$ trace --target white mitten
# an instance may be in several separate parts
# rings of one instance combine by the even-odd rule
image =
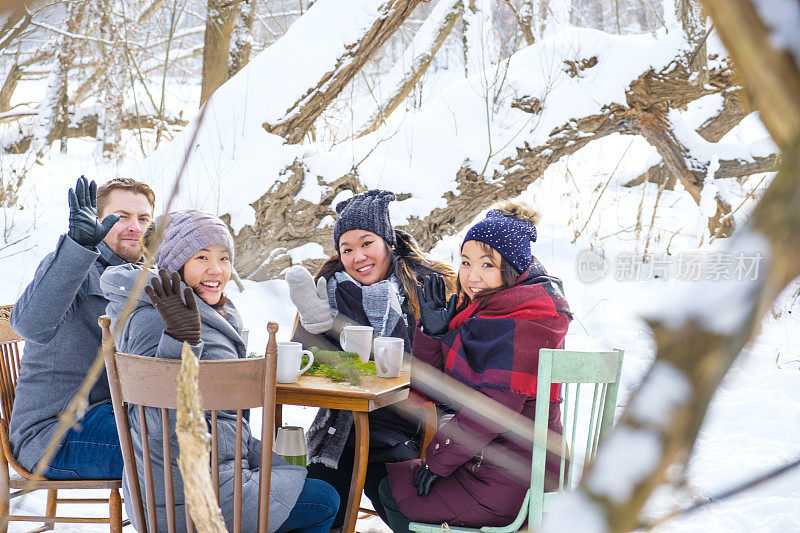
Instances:
[[[315,287],[313,278],[306,268],[300,265],[295,265],[290,268],[285,275],[285,279],[289,285],[290,297],[298,310],[301,324],[309,333],[316,334],[324,333],[332,328],[333,321],[327,295],[327,283],[325,277],[320,277]]]

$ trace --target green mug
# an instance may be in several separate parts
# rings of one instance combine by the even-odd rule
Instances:
[[[307,466],[307,450],[304,432],[302,427],[294,426],[283,426],[278,428],[274,446],[274,451],[291,465]]]

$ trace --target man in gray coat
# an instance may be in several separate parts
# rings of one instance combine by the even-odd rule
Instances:
[[[14,306],[11,317],[11,327],[26,339],[9,430],[13,454],[24,468],[33,470],[42,456],[58,425],[58,415],[65,409],[82,382],[101,345],[101,333],[97,318],[104,313],[108,302],[100,288],[99,277],[108,266],[139,262],[143,251],[141,238],[153,218],[154,194],[148,185],[126,178],[111,180],[99,188],[81,175],[74,190],[69,190],[69,231],[61,236],[55,250],[41,261],[33,279]],[[64,437],[44,475],[51,479],[112,479],[121,477],[123,465],[106,376],[104,371],[90,391],[85,415]]]

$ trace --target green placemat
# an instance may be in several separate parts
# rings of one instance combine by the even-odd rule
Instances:
[[[310,350],[314,355],[314,363],[306,373],[312,375],[324,376],[336,381],[347,381],[357,385],[360,384],[364,375],[376,375],[376,368],[373,362],[362,363],[355,352],[323,350],[313,345]],[[264,355],[251,352],[247,358],[262,357]],[[304,354],[301,367],[307,365],[308,358]]]
[[[370,362],[366,363],[362,363],[359,358],[357,353],[351,352],[323,350],[313,345],[310,350],[314,355],[314,363],[307,373],[310,374],[324,376],[336,381],[348,381],[354,384],[360,384],[364,375],[376,375],[376,369],[374,364]]]

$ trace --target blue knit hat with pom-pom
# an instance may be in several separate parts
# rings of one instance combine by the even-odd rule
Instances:
[[[530,243],[536,241],[537,233],[535,225],[531,222],[504,215],[501,211],[494,209],[488,212],[485,218],[477,223],[469,229],[462,243],[462,249],[465,242],[472,240],[482,242],[489,245],[511,264],[520,275],[530,267],[532,260],[531,248]]]

